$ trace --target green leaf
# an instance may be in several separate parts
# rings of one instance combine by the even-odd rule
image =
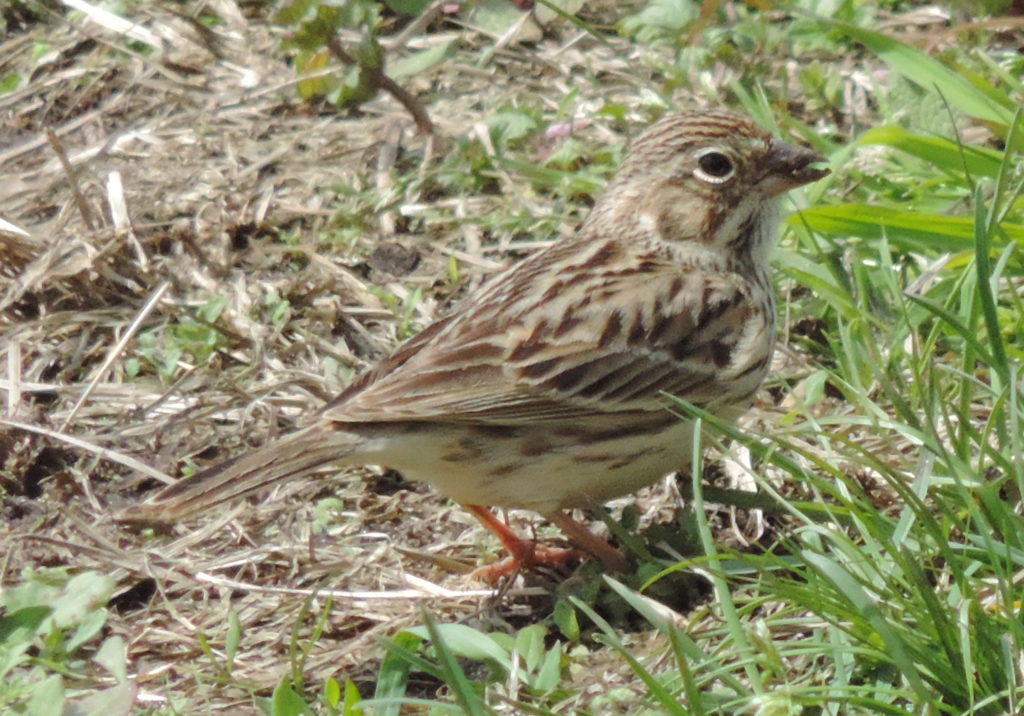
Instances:
[[[341,703],[341,689],[336,679],[329,677],[325,681],[323,686],[322,701],[331,709],[336,709]],[[353,683],[347,679],[346,682],[346,702],[350,685],[354,687]],[[358,690],[355,689],[356,699],[353,703],[358,703]]]
[[[405,695],[410,663],[402,654],[416,649],[423,640],[420,636],[403,631],[395,635],[391,640],[392,647],[382,661],[378,672],[374,696],[375,700],[390,701],[387,705],[374,709],[374,714],[381,716],[397,716],[400,712],[400,706],[396,701]]]
[[[283,4],[281,8],[276,11],[272,18],[274,23],[287,25],[296,24],[304,20],[312,19],[315,15],[315,9],[317,4],[316,0],[293,0]]]
[[[93,658],[94,661],[102,666],[116,678],[119,683],[127,681],[127,650],[123,639],[119,636],[111,636],[104,641]]]
[[[314,52],[300,50],[293,61],[298,75],[311,75],[318,72],[327,66],[330,58],[329,53],[324,49],[318,48]],[[328,93],[332,86],[331,79],[325,75],[320,75],[313,77],[306,77],[297,81],[296,90],[300,98],[305,99],[322,96]]]
[[[527,671],[534,671],[544,658],[545,646],[546,628],[539,624],[533,624],[519,630],[515,637],[514,647],[519,654]]]
[[[357,62],[360,68],[371,69],[381,69],[383,65],[384,55],[383,49],[373,36],[364,36],[359,43],[357,43],[352,51]]]
[[[287,676],[282,679],[274,690],[271,699],[271,716],[315,716],[313,711],[300,695],[295,693]]]
[[[556,642],[556,645],[548,650],[534,680],[531,687],[541,692],[548,692],[554,690],[558,685],[561,677],[562,659],[562,649],[560,644]]]
[[[228,615],[228,626],[225,641],[226,668],[228,673],[231,672],[237,652],[240,640],[241,632],[241,628],[237,613],[232,608]]]
[[[481,30],[495,37],[499,37],[519,22],[523,14],[521,10],[507,0],[478,0],[472,4],[472,11],[470,17],[473,24]]]
[[[224,296],[218,295],[210,298],[198,309],[197,314],[205,321],[209,323],[215,323],[227,305],[228,299]]]
[[[460,657],[481,661],[489,660],[501,666],[508,673],[511,669],[511,662],[509,654],[492,638],[486,634],[466,625],[454,624],[434,624],[436,631],[443,640],[446,647]],[[428,627],[414,627],[407,630],[408,632],[422,637],[426,639],[432,639]]]
[[[44,680],[31,685],[28,691],[30,695],[28,702],[25,706],[25,713],[35,716],[61,716],[65,711],[65,691],[63,679],[59,674],[54,674]]]
[[[601,631],[607,644],[618,653],[629,665],[635,674],[646,686],[652,698],[656,700],[663,708],[662,712],[676,716],[689,716],[689,712],[667,688],[649,671],[641,663],[622,642],[615,629],[592,608],[575,597],[570,597],[576,607],[590,618]],[[610,583],[614,581],[606,577],[606,581]]]
[[[859,316],[858,305],[846,288],[839,283],[830,271],[827,263],[794,251],[779,249],[776,253],[775,260],[782,269],[838,310],[850,320]]]
[[[137,377],[141,367],[139,359],[135,357],[130,357],[125,361],[124,366],[125,375],[130,379]]]
[[[410,76],[418,74],[442,62],[453,54],[456,48],[456,41],[453,39],[448,41],[420,51],[391,63],[388,69],[388,76],[397,81]]]
[[[0,645],[15,641],[15,635],[17,635],[17,641],[26,640],[36,633],[45,619],[54,611],[49,606],[27,606],[0,617]]]
[[[643,10],[636,14],[625,17],[619,24],[620,32],[627,36],[634,36],[636,40],[642,44],[652,44],[663,38],[675,38],[683,36],[683,32],[699,14],[695,3],[676,0],[652,0],[643,4]]]
[[[556,600],[553,612],[553,619],[560,632],[570,641],[573,642],[580,640],[580,629],[575,609],[570,602],[564,598],[560,597]]]
[[[472,716],[486,716],[487,710],[476,691],[459,664],[455,654],[449,646],[444,635],[439,627],[462,627],[471,631],[476,631],[462,625],[451,624],[439,625],[424,609],[423,614],[426,630],[436,653],[445,681],[458,700],[464,712]],[[455,635],[457,639],[465,637],[465,634],[458,634],[462,630],[446,629],[448,633]],[[480,640],[470,640],[476,642]]]
[[[857,236],[868,239],[877,239],[884,236],[894,245],[905,250],[921,251],[927,253],[968,251],[974,248],[974,218],[929,214],[863,204],[844,204],[805,209],[789,217],[786,222],[796,226],[806,224],[811,230],[832,236]],[[1003,222],[997,232],[1012,241],[1024,244],[1024,225]]]
[[[975,190],[975,234],[976,238],[975,265],[977,273],[977,290],[989,339],[988,343],[992,354],[993,366],[1000,376],[1003,385],[1012,384],[1010,364],[1007,360],[997,309],[997,302],[992,290],[993,278],[993,270],[990,260],[990,244],[988,212],[984,202],[984,196],[980,187]]]
[[[106,622],[107,615],[105,609],[96,609],[85,614],[78,623],[73,634],[68,640],[64,648],[68,651],[72,651],[82,645],[86,643],[99,634]]]
[[[387,7],[396,13],[412,16],[419,15],[433,0],[384,0]]]
[[[988,94],[973,85],[959,73],[949,68],[917,49],[881,33],[868,30],[850,24],[821,18],[823,22],[861,43],[881,59],[894,71],[930,92],[938,92],[955,107],[969,115],[1008,126],[1013,116],[1013,110],[1004,104],[996,101]]]
[[[137,693],[137,685],[129,681],[125,681],[107,689],[92,694],[87,697],[68,706],[64,713],[85,716],[127,716],[134,712],[135,701]]]
[[[361,697],[355,683],[350,679],[346,679],[345,688],[343,710],[343,716],[363,716],[363,710],[359,708]],[[335,692],[338,690],[337,682],[333,679],[328,679],[328,684],[333,683]],[[333,697],[335,704],[336,704],[340,694]],[[325,683],[325,693],[327,685]]]
[[[84,572],[71,578],[63,590],[63,594],[56,607],[54,617],[61,625],[69,624],[86,611],[92,610],[104,605],[111,595],[116,585],[115,580],[109,576],[95,572]]]
[[[12,91],[18,87],[21,83],[21,75],[14,72],[10,72],[0,78],[0,94]]]
[[[886,646],[886,651],[923,702],[927,701],[930,692],[923,680],[914,661],[909,654],[905,643],[898,632],[886,619],[879,608],[857,580],[841,564],[822,555],[805,550],[803,556],[807,563],[833,584],[876,632]]]
[[[576,194],[587,194],[592,195],[600,192],[603,188],[606,181],[585,173],[577,171],[566,171],[541,167],[535,163],[516,160],[501,156],[496,156],[494,162],[519,174],[537,186],[558,187],[564,192]]]
[[[898,149],[930,163],[939,168],[952,173],[961,174],[965,168],[973,175],[995,177],[999,172],[1002,161],[1002,154],[991,149],[962,145],[942,137],[926,137],[913,134],[905,129],[895,126],[881,126],[867,131],[857,140],[857,144],[866,145],[875,144],[888,146]]]
[[[527,112],[515,110],[505,110],[490,114],[485,120],[494,138],[504,144],[526,138],[538,128],[538,121],[536,117]]]

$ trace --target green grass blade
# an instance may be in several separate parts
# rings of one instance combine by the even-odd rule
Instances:
[[[945,171],[960,175],[965,169],[972,175],[994,177],[998,175],[1003,161],[1003,155],[999,152],[987,148],[963,145],[942,137],[928,137],[914,134],[901,127],[890,125],[873,128],[864,133],[856,142],[861,145],[884,145],[900,150],[925,161]]]
[[[417,635],[404,631],[398,633],[387,642],[388,652],[382,661],[377,677],[373,700],[389,700],[388,704],[380,707],[373,712],[381,716],[398,716],[401,707],[398,700],[405,696],[411,663],[407,656],[416,652],[412,651],[421,643],[422,639]]]
[[[924,704],[930,700],[931,690],[925,683],[918,671],[917,664],[910,655],[904,641],[888,622],[882,613],[854,577],[837,562],[817,553],[805,551],[803,555],[805,560],[836,587],[882,639],[893,662],[899,669]]]
[[[703,453],[701,435],[704,418],[697,418],[694,422],[694,431],[691,464],[691,484],[693,509],[702,548],[708,564],[714,589],[731,637],[738,651],[747,677],[757,694],[763,691],[762,675],[755,665],[754,651],[749,641],[727,582],[723,576],[723,572],[714,544],[714,540],[705,510],[702,480]]]
[[[689,660],[700,666],[702,672],[707,674],[709,665],[720,663],[700,648],[696,642],[674,624],[660,616],[644,597],[611,577],[605,576],[604,581],[627,603],[646,619],[650,624],[669,637],[687,696],[687,704],[694,708],[699,707],[703,702],[693,671],[689,666]],[[738,694],[749,696],[750,692],[740,679],[735,677],[724,668],[719,668],[714,676]],[[697,708],[698,713],[704,712]]]
[[[483,703],[459,664],[454,652],[447,645],[436,622],[429,613],[423,610],[422,615],[425,626],[428,632],[446,682],[458,700],[465,713],[471,716],[487,716],[491,713]]]
[[[841,237],[856,236],[868,239],[878,239],[884,236],[897,248],[927,253],[973,251],[975,247],[975,223],[973,218],[924,213],[866,204],[850,204],[806,208],[786,220],[792,225],[804,224],[813,230],[825,235]],[[1024,225],[1003,222],[998,231],[1015,243],[1024,244]]]
[[[975,86],[962,75],[915,48],[886,35],[849,24],[822,18],[823,22],[865,46],[882,60],[894,71],[930,92],[939,88],[951,104],[966,114],[1006,126],[1010,123],[1013,113],[1009,98],[1004,96],[1004,102],[997,101],[987,92]]]
[[[605,641],[610,646],[625,659],[633,671],[644,683],[651,694],[665,710],[665,713],[675,716],[688,716],[691,712],[682,705],[630,652],[623,644],[614,628],[588,605],[576,597],[571,595],[570,599],[576,608],[586,614],[601,631]]]

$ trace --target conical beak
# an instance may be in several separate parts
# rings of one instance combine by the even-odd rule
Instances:
[[[826,159],[813,150],[792,145],[773,138],[768,152],[762,159],[760,165],[761,178],[757,185],[769,196],[774,196],[796,187],[816,181],[829,174],[830,170],[821,166],[826,163]]]

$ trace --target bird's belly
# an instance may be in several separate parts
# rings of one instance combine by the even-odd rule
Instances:
[[[614,426],[558,428],[525,426],[495,428],[487,427],[454,426],[443,435],[433,430],[415,430],[386,438],[379,451],[388,456],[385,466],[396,469],[408,479],[428,482],[442,494],[460,503],[531,509],[545,514],[558,509],[595,505],[634,491],[672,471],[687,468],[692,450],[692,425],[671,415],[642,430],[634,425],[618,429]],[[364,453],[367,463],[373,457]]]

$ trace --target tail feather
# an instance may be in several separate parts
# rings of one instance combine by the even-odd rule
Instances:
[[[358,437],[343,431],[325,431],[323,424],[316,424],[255,451],[230,459],[188,476],[163,489],[144,503],[122,511],[116,519],[123,522],[173,522],[287,479],[300,476],[328,463],[339,462],[353,453],[358,443]]]

